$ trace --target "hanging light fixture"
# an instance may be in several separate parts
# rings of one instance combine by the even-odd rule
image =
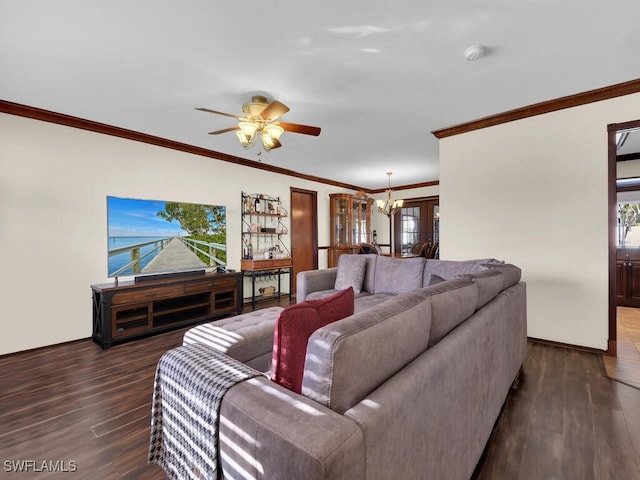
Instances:
[[[288,107],[277,102],[277,107],[279,110],[266,117],[263,118],[263,113],[268,106],[266,97],[260,96],[253,96],[252,101],[243,105],[243,111],[246,117],[240,119],[236,135],[242,145],[245,149],[251,148],[257,141],[259,137],[266,152],[281,146],[279,139],[284,131],[283,127],[276,123],[271,123],[274,118],[288,111]]]
[[[376,201],[377,207],[379,212],[386,215],[386,216],[391,217],[403,206],[404,202],[405,201],[401,199],[397,200],[392,200],[392,193],[390,181],[391,176],[393,172],[387,172],[386,174],[388,177],[388,189],[386,190],[387,196],[387,200],[382,200],[380,199]]]
[[[279,138],[285,130],[282,127],[276,124],[268,124],[262,129],[261,134],[261,139],[264,149],[269,152],[272,148],[276,148],[280,146]]]
[[[195,108],[198,110],[234,118],[239,122],[235,126],[210,132],[208,134],[215,135],[222,134],[233,131],[244,149],[248,149],[260,141],[266,152],[281,147],[280,139],[284,131],[300,134],[316,136],[320,134],[321,129],[317,127],[286,122],[276,122],[280,117],[288,112],[289,108],[281,102],[275,99],[269,102],[265,96],[259,95],[254,95],[250,102],[243,104],[242,109],[244,116],[240,116],[202,107]]]
[[[256,141],[257,136],[256,133],[259,127],[255,122],[246,121],[242,121],[238,123],[239,130],[235,133],[241,143],[245,149],[253,145]]]

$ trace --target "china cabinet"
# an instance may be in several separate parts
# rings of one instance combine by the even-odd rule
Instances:
[[[362,191],[355,194],[330,194],[330,245],[328,251],[328,267],[337,266],[338,257],[344,253],[357,253],[359,243],[371,243],[371,212],[373,201]]]

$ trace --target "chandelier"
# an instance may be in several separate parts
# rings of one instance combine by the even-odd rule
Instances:
[[[387,172],[386,174],[388,177],[388,189],[386,190],[387,196],[387,200],[382,200],[380,199],[376,201],[377,207],[379,212],[389,217],[393,216],[404,204],[404,200],[401,199],[397,200],[392,200],[392,193],[390,179],[393,172]]]

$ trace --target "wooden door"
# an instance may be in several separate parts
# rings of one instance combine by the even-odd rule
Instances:
[[[317,222],[317,192],[290,187],[291,207],[291,252],[293,265],[292,280],[292,294],[295,295],[296,289],[296,277],[298,272],[309,270],[314,270],[318,268],[318,245]]]

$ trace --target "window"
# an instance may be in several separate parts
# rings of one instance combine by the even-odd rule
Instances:
[[[404,204],[399,213],[394,214],[394,222],[395,254],[407,254],[412,244],[418,242],[432,243],[439,242],[439,197],[425,197],[427,198],[404,199]]]
[[[408,254],[411,245],[419,241],[420,241],[420,227],[421,223],[420,218],[420,206],[412,206],[414,207],[402,208],[401,211],[401,254]]]
[[[623,203],[621,202],[617,204],[618,243],[618,247],[640,247],[640,202],[631,202]]]

